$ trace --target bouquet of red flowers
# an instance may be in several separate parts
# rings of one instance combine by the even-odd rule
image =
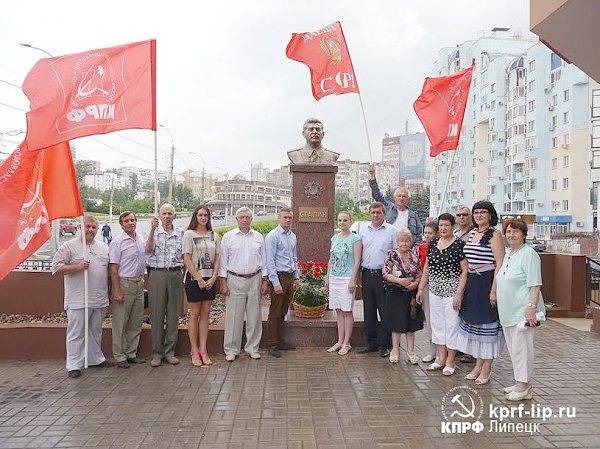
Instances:
[[[300,277],[300,288],[294,293],[294,302],[309,307],[322,306],[328,302],[328,296],[325,287],[325,278],[327,274],[328,264],[324,261],[308,261],[299,263]]]

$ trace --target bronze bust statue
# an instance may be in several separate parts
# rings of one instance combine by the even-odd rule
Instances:
[[[324,135],[323,125],[321,121],[315,118],[309,118],[304,122],[302,135],[306,140],[306,144],[302,147],[288,151],[287,153],[290,160],[293,164],[335,164],[340,155],[336,152],[327,150],[321,143]]]

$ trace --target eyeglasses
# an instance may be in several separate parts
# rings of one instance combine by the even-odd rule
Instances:
[[[457,213],[456,216],[459,217],[467,217],[470,215],[467,213]]]
[[[490,213],[488,210],[475,210],[477,211],[473,211],[474,216],[475,215],[478,215]]]

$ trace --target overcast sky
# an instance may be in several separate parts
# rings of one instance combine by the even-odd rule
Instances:
[[[382,135],[402,133],[407,119],[411,133],[421,128],[411,106],[429,74],[439,49],[475,39],[497,26],[528,33],[529,0],[456,0],[385,0],[381,1],[333,0],[242,0],[195,2],[121,1],[88,2],[56,0],[30,0],[0,3],[0,102],[28,111],[29,101],[19,89],[7,83],[19,85],[38,59],[45,57],[42,52],[18,46],[21,41],[42,48],[56,56],[153,38],[157,40],[157,119],[172,132],[176,148],[175,170],[202,169],[201,159],[188,153],[195,152],[202,156],[207,172],[241,173],[249,178],[250,162],[262,162],[272,168],[287,163],[286,151],[304,144],[301,132],[303,120],[314,115],[325,123],[325,146],[341,153],[341,157],[368,161],[369,155],[358,95],[326,96],[318,102],[312,97],[308,67],[286,58],[285,48],[293,32],[314,31],[339,20],[342,24],[360,88],[367,119],[374,160],[380,160]],[[126,131],[94,138],[113,149],[87,137],[74,141],[79,157],[101,161],[105,169],[124,164],[153,168],[153,131]],[[25,112],[0,104],[0,132],[26,129]],[[171,137],[159,127],[159,165],[166,169]],[[5,136],[1,151],[10,151],[23,136]]]

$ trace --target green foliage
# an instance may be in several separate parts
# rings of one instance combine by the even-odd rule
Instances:
[[[425,219],[429,217],[430,207],[430,188],[428,187],[423,190],[418,192],[412,193],[409,205],[410,209],[416,212],[418,216],[422,223],[425,223]]]
[[[252,224],[252,229],[253,229],[265,236],[273,229],[279,224],[278,220],[264,220],[266,221],[256,222]],[[235,228],[237,225],[233,225],[229,226],[225,226],[214,230],[222,238],[225,233]],[[214,221],[213,224],[214,227]]]

